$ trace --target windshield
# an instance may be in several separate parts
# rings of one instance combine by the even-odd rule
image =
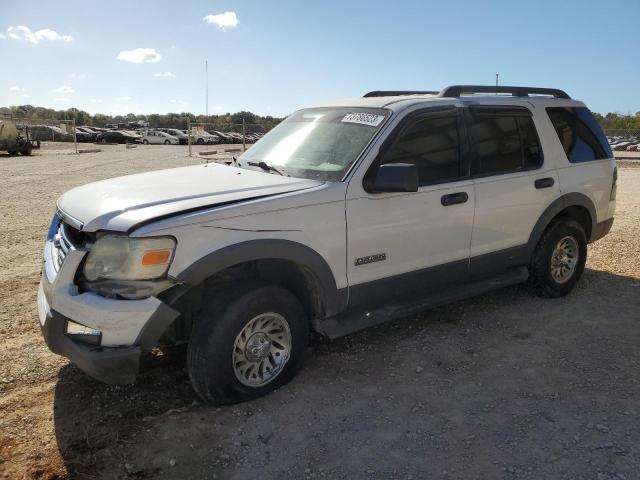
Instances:
[[[305,109],[294,113],[267,134],[240,157],[239,165],[244,168],[254,167],[260,162],[277,167],[288,175],[305,178],[332,181],[340,181],[347,170],[358,157],[380,127],[389,113],[388,110],[380,109],[329,107],[331,108]]]

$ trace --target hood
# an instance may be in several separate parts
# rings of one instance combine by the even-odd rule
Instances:
[[[126,231],[142,222],[147,222],[156,218],[196,209],[296,191],[319,186],[323,182],[282,176],[275,174],[232,167],[213,163],[208,164],[142,173],[88,184],[68,191],[59,198],[57,205],[62,214],[71,217],[82,224],[82,230],[91,232],[99,230]]]

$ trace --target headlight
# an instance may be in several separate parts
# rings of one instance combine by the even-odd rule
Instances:
[[[172,259],[176,243],[174,239],[170,237],[140,238],[130,238],[126,236],[111,234],[106,234],[98,239],[90,250],[84,266],[84,275],[88,281],[95,281],[99,279],[128,280],[148,280],[160,278],[166,274]]]

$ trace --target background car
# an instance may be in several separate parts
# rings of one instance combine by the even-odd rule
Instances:
[[[177,145],[181,142],[174,136],[170,135],[166,132],[155,130],[147,130],[142,133],[141,140],[143,144],[163,144],[168,145],[172,144]]]
[[[97,141],[101,143],[141,143],[141,138],[137,135],[131,132],[122,130],[112,130],[100,133],[97,138]]]
[[[164,132],[178,139],[180,144],[187,144],[188,142],[188,135],[186,134],[182,131],[177,129],[167,128],[159,128],[155,130],[158,131]]]
[[[29,138],[35,141],[48,141],[69,142],[73,141],[73,134],[64,133],[58,126],[42,125],[31,125],[33,126],[28,126]]]

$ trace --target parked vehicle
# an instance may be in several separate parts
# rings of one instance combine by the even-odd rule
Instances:
[[[639,144],[637,143],[630,145],[626,147],[626,150],[629,151],[637,151],[639,146]]]
[[[100,133],[97,137],[97,141],[101,143],[141,143],[141,137],[131,132],[122,130],[111,130],[104,132]]]
[[[614,158],[600,126],[586,106],[560,90],[519,87],[454,86],[437,93],[372,92],[359,99],[299,111],[289,116],[230,166],[212,163],[105,180],[73,189],[59,197],[45,246],[43,275],[38,294],[38,311],[43,334],[51,350],[69,358],[81,369],[106,383],[127,383],[135,380],[141,353],[166,343],[187,342],[187,369],[194,389],[205,402],[230,403],[256,398],[286,384],[300,370],[311,330],[331,339],[451,301],[526,281],[537,295],[555,298],[570,293],[584,272],[588,244],[608,234],[614,219],[617,172]]]
[[[226,133],[225,133],[218,131],[213,131],[213,135],[214,134],[220,138],[219,143],[224,144],[230,144],[235,143],[235,139]]]
[[[200,145],[207,144],[215,144],[219,143],[220,139],[217,135],[213,135],[206,131],[201,131],[193,130],[191,134],[191,143]]]
[[[164,132],[178,139],[180,144],[185,146],[188,142],[188,136],[182,131],[177,129],[165,128],[159,128],[155,130],[159,131]]]
[[[181,142],[174,136],[168,134],[164,132],[155,130],[147,130],[142,133],[141,140],[143,144],[163,144],[168,145],[172,144],[177,145]]]
[[[59,127],[47,125],[33,125],[29,127],[29,135],[32,141],[46,141],[69,142],[73,142],[73,135],[68,133],[64,133]]]

